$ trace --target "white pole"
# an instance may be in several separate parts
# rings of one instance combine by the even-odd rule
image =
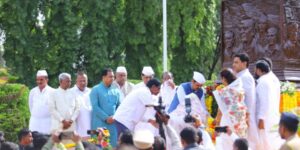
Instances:
[[[163,0],[163,69],[164,73],[166,71],[168,71],[167,66],[167,61],[168,63],[167,58],[168,60],[167,55],[167,0]]]

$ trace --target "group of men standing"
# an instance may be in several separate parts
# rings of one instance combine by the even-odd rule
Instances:
[[[154,86],[154,88],[147,88],[147,82],[154,78],[154,70],[149,66],[144,67],[141,74],[143,82],[135,85],[127,81],[127,71],[125,67],[121,66],[116,69],[116,76],[114,75],[114,71],[111,69],[104,69],[101,73],[102,81],[91,89],[87,87],[88,79],[86,74],[82,72],[77,72],[76,83],[71,89],[71,75],[67,73],[61,73],[59,76],[59,87],[54,89],[48,85],[48,73],[44,70],[39,70],[36,75],[36,80],[37,86],[30,91],[29,100],[29,105],[31,116],[30,118],[29,129],[33,131],[37,131],[42,133],[51,134],[57,132],[75,131],[82,137],[88,137],[87,130],[96,129],[99,127],[107,127],[110,131],[111,144],[115,147],[117,143],[117,138],[118,134],[116,126],[117,122],[114,117],[116,110],[125,99],[138,99],[142,101],[148,101],[150,105],[154,104],[152,95],[158,95],[160,87],[160,82],[156,79],[151,82]],[[139,92],[142,88],[146,92],[148,97]],[[143,120],[139,118],[135,124],[134,122],[134,127]],[[134,115],[141,115],[143,118],[144,111],[140,112],[143,114],[138,114],[134,111]],[[132,91],[137,91],[130,96],[127,98]],[[124,103],[124,109],[119,111],[124,111],[126,108],[126,103]],[[154,124],[155,120],[151,119],[149,122]],[[119,113],[121,117],[128,114]],[[130,107],[135,107],[131,105]],[[132,128],[128,126],[127,128]]]
[[[283,142],[280,137],[278,130],[278,126],[280,119],[279,104],[280,106],[280,82],[279,80],[272,71],[272,61],[268,58],[262,58],[256,61],[255,66],[254,75],[254,79],[248,68],[249,66],[249,58],[247,54],[243,53],[241,54],[235,54],[233,62],[233,70],[238,78],[242,81],[245,94],[245,103],[247,107],[247,118],[248,130],[247,139],[251,148],[256,150],[273,149],[278,149]]]
[[[205,124],[208,114],[205,103],[205,94],[202,87],[206,81],[203,75],[198,72],[194,72],[191,82],[182,83],[177,88],[173,81],[173,75],[169,72],[163,73],[162,82],[154,78],[155,73],[150,66],[145,66],[141,73],[142,82],[135,85],[127,81],[127,71],[125,67],[121,66],[116,69],[115,75],[113,69],[104,69],[101,73],[102,81],[91,89],[87,88],[87,75],[81,72],[77,73],[76,84],[71,89],[71,75],[67,73],[61,73],[59,76],[59,86],[56,90],[48,86],[48,76],[46,70],[38,70],[36,77],[37,86],[30,91],[29,104],[31,115],[29,126],[30,130],[49,134],[58,131],[62,132],[67,131],[76,131],[81,137],[87,137],[87,130],[105,127],[110,130],[110,142],[114,148],[117,144],[117,137],[126,130],[132,131],[145,128],[151,130],[154,134],[158,134],[157,124],[155,120],[155,111],[153,106],[157,105],[158,97],[162,97],[167,112],[170,116],[170,125],[179,133],[183,128],[192,125],[184,122],[187,111],[185,99],[190,99],[191,107],[190,114],[197,120]],[[233,70],[237,77],[241,79],[245,93],[245,101],[247,108],[247,118],[248,130],[247,139],[251,148],[256,150],[265,149],[273,149],[282,143],[278,134],[273,128],[279,123],[280,117],[279,109],[280,91],[280,83],[278,79],[272,71],[272,64],[271,60],[267,58],[263,58],[257,61],[255,65],[255,80],[248,69],[249,63],[249,57],[245,54],[238,54],[234,56],[233,65]],[[221,121],[216,118],[215,123],[217,124]]]

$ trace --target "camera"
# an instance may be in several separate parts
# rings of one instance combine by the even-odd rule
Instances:
[[[61,132],[58,137],[60,140],[71,139],[72,139],[73,135],[74,137],[74,132],[72,131],[68,131],[70,132]]]
[[[187,114],[184,118],[184,121],[187,123],[192,123],[196,121],[195,118],[193,118],[191,114],[190,114],[192,110],[191,105],[191,99],[188,97],[186,97],[185,100],[185,110]]]
[[[92,135],[98,135],[100,133],[96,130],[87,130],[87,134]]]
[[[222,126],[218,127],[215,127],[215,131],[219,133],[227,133],[227,126]]]
[[[162,116],[169,118],[170,118],[168,114],[167,114],[165,110],[165,106],[163,104],[161,96],[159,96],[158,105],[156,106],[154,106],[155,111]],[[161,122],[160,118],[156,115],[156,119],[157,123],[160,123]]]
[[[156,113],[155,115],[156,121],[159,125],[159,134],[160,134],[162,138],[166,139],[164,132],[163,126],[163,122],[159,116],[159,115],[165,117],[170,118],[170,116],[166,113],[165,108],[165,106],[163,104],[162,98],[163,97],[159,96],[158,105],[156,106],[154,106],[155,111],[156,109]]]

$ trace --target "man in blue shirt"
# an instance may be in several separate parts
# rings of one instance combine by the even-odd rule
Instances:
[[[99,127],[106,127],[110,132],[110,143],[112,147],[116,147],[117,143],[117,131],[116,127],[114,123],[116,121],[112,118],[116,110],[120,103],[120,92],[116,87],[112,86],[111,85],[114,79],[114,74],[112,69],[108,68],[107,68],[103,70],[101,74],[102,78],[102,82],[99,84],[93,87],[91,92],[90,95],[90,99],[92,106],[92,108],[91,129],[95,130]]]

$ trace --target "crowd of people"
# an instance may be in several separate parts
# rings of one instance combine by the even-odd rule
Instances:
[[[29,98],[30,120],[28,129],[22,129],[19,133],[19,141],[18,145],[4,140],[4,135],[0,133],[0,150],[7,150],[16,148],[17,149],[64,149],[64,142],[75,142],[75,149],[99,149],[88,142],[90,132],[100,127],[108,129],[110,134],[109,141],[113,149],[168,150],[262,150],[272,150],[279,149],[283,150],[300,149],[300,140],[297,134],[299,120],[296,115],[289,113],[280,114],[279,110],[280,96],[280,82],[272,70],[272,61],[268,58],[260,58],[255,64],[254,78],[249,70],[249,56],[243,53],[234,56],[232,69],[227,68],[220,71],[220,81],[224,87],[219,89],[215,89],[213,93],[218,105],[218,114],[214,121],[217,136],[215,145],[212,141],[211,137],[205,130],[207,119],[210,115],[205,104],[205,92],[203,88],[206,81],[204,76],[199,72],[195,71],[190,82],[182,83],[176,86],[171,72],[163,72],[162,81],[155,78],[155,74],[151,66],[145,66],[141,72],[142,82],[135,85],[127,80],[127,71],[124,66],[120,66],[114,71],[108,67],[101,72],[101,82],[92,88],[88,88],[88,76],[83,72],[78,72],[76,76],[76,84],[71,88],[72,79],[70,73],[60,73],[59,78],[59,87],[54,89],[48,85],[48,75],[46,70],[39,70],[36,75],[37,86],[30,91]],[[72,133],[68,141],[61,138],[61,135]]]

